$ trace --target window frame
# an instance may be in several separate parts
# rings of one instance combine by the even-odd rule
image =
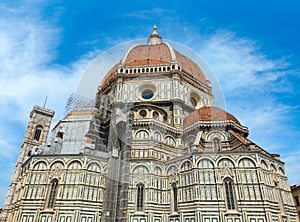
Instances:
[[[39,125],[35,127],[33,138],[35,140],[40,141],[43,129],[43,127]]]
[[[139,183],[135,186],[137,187],[136,200],[136,211],[139,212],[144,212],[144,201],[145,189],[145,185],[143,183]]]
[[[47,202],[46,203],[46,208],[49,209],[54,208],[55,204],[58,191],[58,187],[59,181],[57,178],[53,178],[55,179],[52,179],[49,185]]]
[[[178,211],[178,190],[176,182],[173,182],[171,185],[171,195],[172,199],[171,197],[172,202],[171,207],[172,213],[177,213]]]
[[[237,208],[236,199],[234,191],[235,191],[233,181],[231,178],[227,177],[225,179],[224,177],[223,184],[224,182],[225,198],[226,206],[227,210],[236,210]]]

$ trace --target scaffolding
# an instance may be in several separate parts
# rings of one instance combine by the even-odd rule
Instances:
[[[76,108],[87,107],[94,107],[95,105],[95,97],[94,99],[90,99],[83,96],[79,95],[75,93],[72,93],[68,98],[65,105],[65,114],[66,114],[72,111]]]

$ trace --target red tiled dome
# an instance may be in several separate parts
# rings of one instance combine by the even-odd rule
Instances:
[[[132,47],[126,54],[124,58],[109,71],[102,81],[101,86],[106,85],[110,80],[114,78],[118,67],[123,67],[127,68],[130,67],[160,65],[169,65],[172,63],[177,63],[181,66],[181,70],[192,77],[204,84],[204,85],[209,86],[209,82],[203,70],[193,61],[189,58],[175,50],[167,42],[163,42],[159,35],[156,32],[150,36],[148,40],[148,45],[137,45]],[[158,40],[159,42],[151,45],[151,38],[155,38],[156,42]]]
[[[201,121],[223,121],[230,120],[234,122],[239,125],[241,125],[240,123],[234,116],[227,112],[217,107],[202,107],[189,114],[184,121],[184,128],[185,128],[191,125],[196,122]]]
[[[138,66],[151,65],[155,65],[170,64],[172,61],[172,57],[169,49],[167,45],[168,44],[163,43],[162,44],[156,45],[139,45],[135,46],[128,51],[127,54],[124,59],[124,63],[125,67]]]

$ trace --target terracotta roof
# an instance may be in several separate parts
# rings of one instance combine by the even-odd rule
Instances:
[[[138,45],[132,48],[128,53],[125,62],[125,67],[135,66],[150,65],[168,64],[172,62],[172,59],[170,51],[168,47],[165,43],[161,43],[163,44],[153,45]]]
[[[229,133],[232,135],[241,142],[245,145],[248,145],[252,143],[252,142],[247,139],[248,138],[243,137],[237,133],[231,130],[229,130]]]
[[[205,85],[209,86],[208,80],[203,70],[193,61],[189,58],[175,50],[167,43],[163,43],[155,45],[138,45],[130,49],[125,56],[122,61],[113,67],[108,73],[102,81],[101,86],[106,85],[116,74],[118,66],[124,66],[125,68],[132,67],[140,66],[163,65],[169,65],[173,62],[177,62],[181,65],[181,69],[187,74],[193,77],[197,80],[201,82]]]
[[[199,121],[222,121],[231,120],[237,124],[241,125],[240,123],[234,116],[227,112],[217,107],[203,107],[189,114],[184,121],[184,128],[185,128]]]
[[[178,62],[182,65],[182,69],[185,73],[189,74],[199,81],[207,85],[207,79],[206,75],[200,67],[193,61],[189,58],[187,56],[183,55],[175,50],[174,49],[176,57],[176,58]]]

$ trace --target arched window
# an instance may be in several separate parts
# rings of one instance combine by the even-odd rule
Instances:
[[[270,164],[270,167],[271,169],[274,173],[277,172],[277,171],[276,167],[272,164]]]
[[[211,168],[209,169],[214,168],[214,165],[212,161],[208,159],[201,159],[198,163],[198,167],[202,169]]]
[[[173,204],[172,202],[172,212],[177,212],[178,210],[178,202],[177,191],[177,187],[175,182],[173,182],[171,186],[172,188],[171,193],[172,191],[171,195]]]
[[[137,183],[137,211],[141,211],[139,212],[143,211],[144,195],[144,185],[143,183],[139,183],[138,185]]]
[[[190,162],[186,161],[182,164],[181,169],[181,171],[186,171],[192,169],[192,166]]]
[[[100,173],[101,172],[101,168],[99,164],[94,162],[93,162],[90,164],[89,165],[87,168],[87,170],[89,170],[95,172],[99,172]]]
[[[162,171],[160,167],[155,167],[154,170],[155,174],[158,175],[162,175]]]
[[[50,184],[49,190],[49,194],[48,199],[46,206],[48,208],[53,208],[55,203],[58,187],[58,178],[57,180],[56,178],[52,180]]]
[[[218,168],[219,166],[222,170],[223,169],[227,167],[229,168],[233,168],[235,167],[233,161],[227,158],[224,158],[220,160],[218,164]]]
[[[57,161],[53,163],[52,164],[50,168],[51,170],[55,170],[59,169],[60,170],[64,168],[64,163],[60,161]]]
[[[145,118],[147,115],[147,111],[145,110],[141,110],[139,113],[141,117]]]
[[[176,142],[175,141],[171,136],[167,136],[165,139],[165,141],[168,145],[175,146],[176,146]]]
[[[279,167],[279,171],[281,175],[285,175],[283,168]]]
[[[232,179],[228,178],[225,178],[224,181],[225,190],[226,198],[227,209],[229,210],[233,210],[236,209],[235,202],[234,192],[233,183]]]
[[[159,132],[155,132],[154,135],[154,139],[160,141],[161,141],[162,136],[161,135]]]
[[[77,170],[82,168],[82,164],[78,161],[74,160],[76,161],[72,161],[68,166],[68,169],[73,170]]]
[[[159,113],[156,111],[154,111],[152,115],[154,119],[159,119]]]
[[[141,130],[137,132],[136,135],[136,139],[140,140],[144,139],[148,139],[149,137],[149,133],[148,132],[144,130]]]
[[[247,169],[251,168],[255,168],[255,164],[251,159],[247,158],[242,158],[239,162],[238,166],[241,168],[245,168]]]
[[[34,136],[34,140],[40,141],[38,140],[40,140],[40,138],[42,131],[43,127],[39,125],[39,127],[38,125],[35,129]]]
[[[142,165],[140,165],[134,168],[132,173],[136,175],[145,175],[149,173],[149,172],[148,168]]]

